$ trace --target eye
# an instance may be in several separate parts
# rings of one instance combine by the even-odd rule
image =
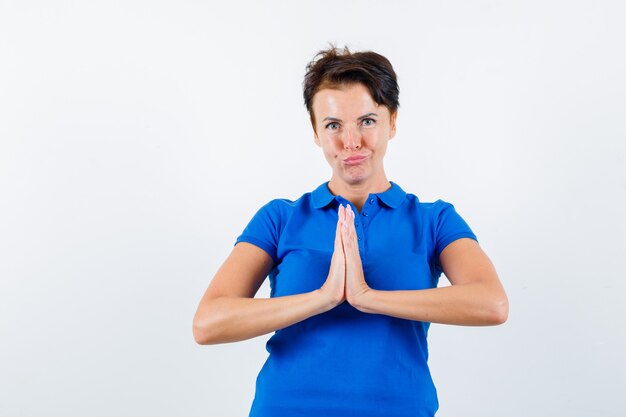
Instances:
[[[335,122],[332,122],[328,124],[327,123],[326,128],[331,130],[335,130],[339,128],[339,124]]]
[[[370,118],[365,118],[367,119],[363,119],[362,124],[365,126],[370,126],[376,123],[376,121],[374,119]]]

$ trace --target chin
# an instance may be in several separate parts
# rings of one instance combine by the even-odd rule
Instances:
[[[369,174],[368,176],[367,173],[363,172],[358,173],[354,172],[355,173],[344,173],[344,175],[340,176],[345,182],[352,185],[357,184],[359,184],[363,182],[369,178]]]
[[[361,165],[347,166],[341,165],[337,166],[332,175],[347,184],[354,185],[362,183],[370,178],[372,174],[371,168],[366,163]]]

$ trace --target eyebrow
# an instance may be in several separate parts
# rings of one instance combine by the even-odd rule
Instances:
[[[379,117],[378,116],[376,113],[371,112],[369,113],[368,113],[357,118],[360,120],[373,116]],[[342,120],[337,118],[331,117],[326,117],[321,121],[327,121],[325,120],[334,121],[340,121]]]

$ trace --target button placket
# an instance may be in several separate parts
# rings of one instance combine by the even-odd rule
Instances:
[[[365,219],[363,218],[364,214],[360,213],[357,218],[358,219],[357,226],[361,226],[357,228],[357,235],[359,250],[360,254],[363,259],[364,251],[364,236],[365,228],[366,226],[364,221]]]
[[[358,237],[359,243],[359,248],[362,255],[366,254],[365,253],[365,233],[368,226],[369,220],[375,215],[378,208],[376,198],[371,197],[366,200],[366,203],[359,214],[359,222],[361,225],[361,229],[357,234],[361,233]]]

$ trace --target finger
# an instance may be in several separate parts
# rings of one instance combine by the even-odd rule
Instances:
[[[353,234],[352,232],[354,228],[355,215],[353,210],[351,206],[347,206],[347,220],[349,232],[349,235],[352,236]]]
[[[353,244],[353,240],[351,236],[351,228],[350,223],[354,224],[351,213],[353,212],[349,204],[346,207],[345,214],[346,218],[344,226],[342,229],[342,236],[344,247],[344,249],[351,247]],[[348,251],[345,252],[348,253]]]
[[[350,217],[349,213],[350,205],[347,203],[343,210],[343,218],[341,232],[341,237],[343,250],[345,255],[347,251],[347,246],[350,246],[350,233],[349,235],[350,229]]]
[[[347,240],[347,236],[345,234],[348,229],[348,216],[347,212],[349,205],[350,204],[345,204],[347,205],[343,207],[342,212],[342,226],[340,230],[341,241],[342,249],[345,257],[345,241]]]
[[[338,209],[338,219],[336,229],[336,237],[335,242],[340,241],[341,237],[342,230],[344,222],[343,219],[344,215],[343,212],[345,209],[340,205]]]
[[[352,238],[354,239],[357,250],[358,252],[358,248],[357,235],[355,221],[355,214],[356,213],[352,212],[351,230]]]
[[[347,230],[348,228],[348,219],[349,215],[348,214],[348,210],[350,210],[350,207],[348,203],[343,209],[342,213],[343,229],[343,230]]]
[[[347,232],[346,238],[350,243],[351,252],[355,255],[359,252],[358,247],[358,243],[355,225],[355,214],[351,207],[349,207],[348,215],[349,219],[349,226]]]

